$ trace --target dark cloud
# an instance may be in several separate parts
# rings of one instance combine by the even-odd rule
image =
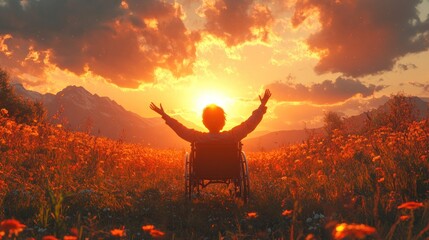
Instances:
[[[411,63],[407,64],[405,64],[399,63],[398,65],[397,63],[397,68],[401,71],[405,71],[413,69],[416,69],[417,67],[416,65]]]
[[[429,92],[429,84],[425,84],[417,82],[409,82],[410,85],[420,88],[424,91],[427,92]]]
[[[293,84],[281,82],[272,83],[264,87],[270,89],[273,93],[273,97],[281,101],[303,101],[318,104],[331,104],[341,102],[351,98],[356,95],[359,94],[365,97],[371,96],[375,92],[377,92],[387,87],[383,85],[376,85],[370,84],[367,86],[358,80],[340,77],[338,77],[334,82],[330,80],[326,80],[321,83],[318,83],[308,86],[301,84]]]
[[[0,36],[0,68],[8,69],[11,73],[16,72],[24,72],[21,70],[25,69],[25,73],[37,76],[43,75],[43,70],[45,65],[43,61],[47,56],[47,52],[41,51],[37,51],[37,49],[34,49],[29,41],[22,39],[17,39],[8,34],[9,35]]]
[[[84,73],[88,70],[107,79],[118,86],[134,88],[139,86],[143,82],[154,81],[154,71],[158,68],[168,69],[176,76],[182,76],[191,73],[196,51],[195,45],[199,38],[199,34],[187,30],[181,19],[182,12],[179,6],[159,0],[129,0],[125,2],[118,0],[30,0],[26,1],[14,0],[7,0],[0,5],[0,36],[8,34],[12,37],[4,41],[11,54],[0,53],[1,64],[17,69],[26,70],[25,64],[30,63],[35,66],[43,67],[48,62],[62,69],[70,71],[79,75]],[[30,48],[40,56],[37,60],[26,57],[31,54]]]
[[[263,41],[267,41],[269,36],[274,19],[269,8],[255,2],[255,0],[216,0],[214,4],[206,6],[202,10],[202,11],[206,18],[205,30],[209,33],[223,40],[229,46],[237,45],[252,40],[259,39]]]
[[[321,52],[322,56],[314,71],[319,73],[332,72],[340,72],[346,75],[355,77],[378,73],[392,69],[399,58],[409,53],[415,53],[427,50],[429,46],[429,19],[421,21],[418,15],[417,7],[422,1],[418,0],[303,0],[298,0],[296,4],[292,22],[295,27],[300,25],[306,18],[318,12],[321,25],[321,30],[313,34],[307,39],[311,51]]]

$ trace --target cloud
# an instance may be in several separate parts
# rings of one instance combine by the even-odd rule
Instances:
[[[399,63],[398,65],[397,63],[397,68],[401,71],[405,71],[413,69],[416,69],[417,67],[416,65],[411,63],[407,64],[405,64]]]
[[[388,101],[389,97],[385,96],[382,96],[378,98],[369,97],[365,98],[359,97],[349,99],[344,102],[334,105],[316,105],[306,102],[298,104],[283,102],[275,105],[273,112],[276,118],[264,119],[263,123],[271,129],[303,129],[304,127],[311,128],[321,127],[324,124],[323,119],[325,113],[330,111],[339,113],[341,116],[348,117],[358,115],[362,113],[379,107]]]
[[[24,39],[19,39],[13,38],[10,34],[0,35],[0,68],[6,69],[12,71],[17,71],[24,72],[23,69],[25,69],[25,73],[37,76],[43,75],[43,70],[46,64],[42,61],[47,58],[47,52],[42,51],[38,51],[32,46],[30,42]]]
[[[52,0],[30,1],[9,0],[0,5],[0,36],[11,36],[1,45],[9,47],[9,55],[4,51],[0,51],[0,61],[7,61],[11,68],[26,72],[26,64],[30,63],[40,68],[52,65],[64,70],[80,75],[88,71],[100,76],[117,85],[123,87],[135,88],[144,82],[150,82],[154,80],[154,73],[158,67],[170,70],[176,76],[183,76],[191,73],[193,64],[195,60],[196,44],[199,40],[199,33],[187,31],[182,19],[182,10],[178,4],[165,2],[160,0],[130,0],[121,2],[121,0],[76,0],[72,1],[62,0]],[[26,58],[32,51],[38,58]],[[0,50],[5,49],[0,46]]]
[[[425,84],[417,82],[409,82],[410,85],[420,88],[424,91],[427,92],[429,92],[429,84]]]
[[[282,101],[299,101],[310,102],[316,104],[330,104],[342,102],[355,96],[358,95],[365,97],[371,96],[374,92],[378,92],[387,87],[383,85],[376,85],[370,84],[367,86],[358,80],[348,78],[338,77],[334,82],[330,80],[326,80],[321,83],[318,83],[308,86],[301,84],[294,84],[282,82],[277,82],[264,86],[273,92],[273,98]]]
[[[253,0],[216,0],[213,4],[205,3],[200,10],[201,14],[206,17],[205,31],[221,39],[229,46],[233,46],[238,45],[247,41],[257,40],[268,41],[269,36],[274,19],[269,8],[257,3]]]
[[[422,0],[338,0],[298,0],[295,6],[295,10],[292,19],[292,24],[296,27],[300,25],[311,15],[318,14],[321,25],[321,30],[313,34],[307,39],[310,50],[321,53],[321,58],[315,68],[316,73],[340,72],[348,76],[356,77],[375,74],[385,71],[392,70],[396,61],[401,57],[411,53],[415,53],[427,50],[429,46],[429,18],[421,22],[419,17],[417,7]]]
[[[276,116],[277,116],[279,120],[285,120],[288,122],[293,123],[297,123],[301,125],[304,122],[309,122],[313,121],[321,116],[323,116],[323,108],[309,104],[306,103],[298,105],[290,104],[285,103],[287,104],[281,104],[274,109],[274,112]]]

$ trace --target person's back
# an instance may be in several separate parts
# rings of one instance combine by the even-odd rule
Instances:
[[[166,123],[171,128],[183,139],[189,142],[239,142],[257,127],[266,111],[266,104],[271,95],[270,91],[267,89],[265,92],[263,97],[259,97],[261,104],[252,114],[246,121],[228,131],[221,131],[225,124],[225,111],[220,107],[213,104],[206,107],[203,111],[203,123],[210,132],[202,132],[187,128],[175,119],[166,114],[161,105],[158,107],[153,103],[151,103],[150,108],[162,116]]]

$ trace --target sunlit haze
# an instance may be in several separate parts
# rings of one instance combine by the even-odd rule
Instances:
[[[216,92],[204,91],[204,92],[200,94],[200,96],[196,98],[196,109],[195,107],[196,112],[202,112],[205,107],[209,105],[214,104],[222,108],[227,111],[228,110],[232,100],[223,94],[221,93]]]

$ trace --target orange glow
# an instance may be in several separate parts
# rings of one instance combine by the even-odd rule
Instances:
[[[0,52],[2,52],[7,56],[11,56],[13,52],[9,51],[8,47],[5,43],[5,42],[7,39],[11,39],[13,37],[9,34],[5,34],[7,35],[3,35],[1,36],[0,34]]]
[[[337,225],[336,224],[335,230],[334,228],[333,235],[334,239],[343,239],[347,237],[361,239],[366,237],[366,236],[374,234],[376,231],[376,229],[372,227],[362,224],[350,224],[342,223]]]
[[[39,52],[35,51],[33,46],[30,46],[29,49],[29,51],[25,59],[24,59],[25,61],[30,60],[35,61],[33,62],[38,62],[39,60],[40,55]]]
[[[158,29],[158,23],[157,19],[153,18],[146,18],[145,17],[144,22],[148,28],[154,29],[154,30]]]
[[[224,109],[226,113],[228,108],[229,110],[229,106],[231,102],[231,99],[223,94],[223,93],[212,91],[206,91],[201,93],[197,98],[196,96],[195,106],[197,113],[202,113],[203,109],[207,106],[211,104],[214,104]]]

